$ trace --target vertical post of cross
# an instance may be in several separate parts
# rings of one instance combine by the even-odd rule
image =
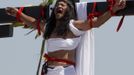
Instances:
[[[13,36],[13,25],[12,27],[11,23],[4,23],[0,24],[0,38],[11,37]]]

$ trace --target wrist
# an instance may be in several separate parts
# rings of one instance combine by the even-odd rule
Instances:
[[[114,13],[115,13],[119,10],[115,7],[114,6],[112,10],[113,12]]]
[[[109,10],[111,14],[111,16],[115,16],[117,11],[119,10],[115,7],[110,7]]]
[[[17,11],[16,16],[17,21],[22,22],[20,18],[22,14],[22,12],[24,9],[24,7],[22,7]]]

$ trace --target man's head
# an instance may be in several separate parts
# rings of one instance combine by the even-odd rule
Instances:
[[[74,7],[70,1],[68,0],[58,0],[55,6],[54,12],[56,20],[57,19],[63,19],[65,17],[74,16],[75,14],[74,15],[75,11],[74,13]]]
[[[69,30],[69,23],[71,19],[76,19],[75,11],[74,6],[69,0],[57,0],[55,7],[52,12],[50,17],[48,21],[47,20],[46,30],[44,34],[44,38],[47,38],[45,39],[49,38],[55,28],[57,28],[55,31],[58,36],[64,36],[64,38],[67,34]],[[58,21],[58,25],[57,23]],[[57,26],[59,27],[56,27]]]

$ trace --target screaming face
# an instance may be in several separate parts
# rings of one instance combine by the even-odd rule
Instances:
[[[65,2],[61,1],[57,3],[54,11],[56,19],[61,19],[64,15],[67,9],[67,4]]]

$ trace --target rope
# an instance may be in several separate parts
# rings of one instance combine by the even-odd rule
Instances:
[[[95,10],[97,6],[97,3],[95,2],[94,1],[93,6],[91,14],[90,12],[87,18],[87,19],[91,21],[89,21],[90,23],[91,29],[93,26],[93,18],[96,17],[97,17],[103,14],[104,13],[98,12],[95,11]],[[108,6],[107,10],[110,11],[111,15],[113,16],[117,15],[112,11],[114,4],[115,6],[115,0],[107,0],[108,4]],[[117,27],[116,31],[118,32],[120,29],[123,23],[125,16],[126,15],[123,15]]]

